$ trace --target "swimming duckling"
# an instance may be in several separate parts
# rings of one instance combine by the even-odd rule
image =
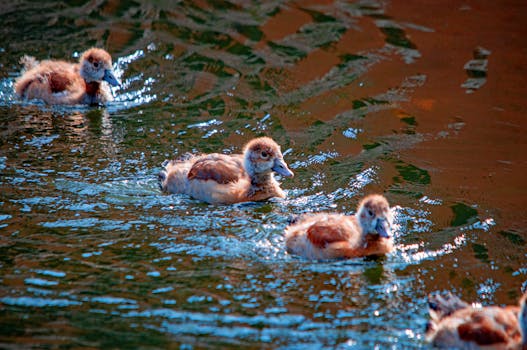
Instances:
[[[32,57],[25,56],[20,60],[24,67],[24,73],[15,81],[15,92],[21,99],[39,99],[48,104],[100,104],[114,100],[106,82],[113,86],[120,85],[112,70],[112,60],[110,54],[103,49],[91,48],[80,55],[79,64],[56,60],[46,60],[39,62]]]
[[[311,214],[303,215],[285,229],[285,239],[288,252],[310,259],[327,259],[360,257],[385,254],[393,251],[393,241],[391,233],[392,218],[388,201],[381,195],[368,195],[359,204],[357,212],[354,216],[347,216],[342,214],[330,213]]]
[[[261,137],[252,140],[244,146],[243,154],[227,155],[217,153],[185,157],[181,159],[168,162],[165,166],[165,170],[161,171],[159,175],[160,187],[164,192],[173,193],[182,193],[203,201],[213,204],[228,204],[251,201],[260,201],[275,197],[285,198],[285,194],[274,177],[273,172],[289,178],[294,175],[284,160],[279,145],[269,137]]]
[[[469,349],[473,350],[480,349],[508,349],[527,350],[527,292],[520,299],[519,306],[508,306],[502,307],[496,306],[478,307],[465,302],[450,293],[444,296],[437,293],[429,296],[429,303],[431,319],[427,326],[426,337],[435,347],[453,349]]]

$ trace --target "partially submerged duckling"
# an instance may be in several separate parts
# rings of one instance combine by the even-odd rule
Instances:
[[[438,293],[429,295],[429,304],[431,319],[427,327],[426,337],[435,347],[453,349],[510,349],[527,350],[527,292],[521,297],[519,305],[501,307],[497,306],[478,307],[467,303],[450,293],[444,296]]]
[[[72,63],[56,60],[46,60],[39,62],[32,57],[25,56],[20,60],[24,65],[25,72],[15,81],[15,92],[21,99],[39,99],[48,104],[63,104],[67,105],[78,104],[100,104],[111,101],[113,97],[106,83],[115,86],[120,85],[112,70],[112,60],[110,54],[103,49],[91,48],[82,54],[78,63]]]
[[[391,226],[392,218],[388,202],[383,195],[369,195],[360,202],[357,212],[354,216],[348,216],[341,214],[330,213],[310,214],[302,216],[285,229],[285,239],[288,252],[310,259],[327,259],[360,257],[385,254],[393,251],[393,240],[391,236]]]
[[[243,154],[226,155],[217,153],[193,156],[189,156],[179,160],[174,160],[167,163],[164,170],[159,173],[160,188],[165,192],[186,194],[203,201],[214,204],[228,204],[251,201],[260,201],[275,197],[285,198],[285,194],[274,177],[273,172],[289,178],[294,175],[285,162],[279,146],[275,141],[267,137],[261,137],[251,140],[244,148]]]

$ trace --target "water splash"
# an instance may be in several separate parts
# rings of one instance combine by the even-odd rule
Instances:
[[[489,278],[479,285],[477,292],[478,296],[483,300],[492,301],[495,293],[499,288],[501,284],[494,281],[493,279]]]
[[[2,107],[8,106],[17,101],[17,97],[14,91],[14,79],[12,78],[6,78],[4,79],[0,79],[0,106],[4,106]]]
[[[306,160],[302,161],[298,160],[291,164],[290,167],[294,169],[302,168],[306,168],[314,164],[322,164],[328,160],[331,159],[338,157],[340,155],[336,152],[327,151],[329,152],[322,152],[322,151],[317,154],[313,155],[310,155]]]

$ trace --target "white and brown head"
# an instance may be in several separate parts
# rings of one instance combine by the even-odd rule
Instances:
[[[359,204],[356,216],[363,230],[364,234],[378,234],[382,237],[390,239],[391,235],[392,217],[388,201],[384,196],[376,194],[372,195],[369,195],[362,200]]]
[[[518,321],[519,327],[522,337],[522,349],[527,349],[527,290],[523,295],[520,300],[520,311],[518,317]]]
[[[280,147],[275,141],[268,137],[261,137],[251,140],[244,148],[244,165],[248,173],[251,177],[254,176],[267,174],[274,172],[286,177],[293,177],[294,173],[289,169],[287,164],[283,158]]]
[[[114,86],[120,85],[114,74],[112,68],[112,60],[110,54],[103,49],[95,48],[91,48],[83,53],[80,58],[80,74],[84,79],[88,83],[106,81],[111,85]]]

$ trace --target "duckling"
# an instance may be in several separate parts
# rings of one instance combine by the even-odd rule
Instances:
[[[181,193],[189,195],[194,198],[213,204],[230,204],[251,201],[260,201],[275,197],[285,198],[285,194],[274,177],[273,171],[285,177],[293,177],[294,175],[284,160],[279,145],[269,137],[260,137],[252,140],[246,144],[243,150],[243,154],[228,155],[215,153],[195,156],[189,155],[180,159],[171,161],[165,164],[165,170],[161,171],[159,175],[160,186],[163,191],[169,193]]]
[[[376,194],[365,197],[359,204],[357,212],[354,216],[348,216],[336,213],[330,213],[308,214],[300,217],[285,229],[285,236],[286,246],[289,253],[302,256],[309,259],[323,259],[348,258],[382,255],[393,251],[393,241],[391,234],[392,217],[387,199],[381,195]]]
[[[440,348],[457,349],[469,349],[473,350],[480,349],[510,349],[527,350],[527,292],[520,299],[519,306],[508,306],[502,307],[496,306],[478,307],[465,302],[450,293],[444,296],[437,293],[429,296],[429,303],[431,319],[427,326],[426,337],[433,345]]]
[[[112,70],[112,60],[110,54],[103,49],[91,48],[81,55],[78,64],[55,60],[46,60],[39,62],[32,57],[25,56],[20,60],[24,67],[23,73],[15,82],[15,92],[22,99],[39,99],[48,104],[63,104],[67,105],[78,104],[100,104],[114,100],[113,96],[105,82],[113,86],[120,85]]]

